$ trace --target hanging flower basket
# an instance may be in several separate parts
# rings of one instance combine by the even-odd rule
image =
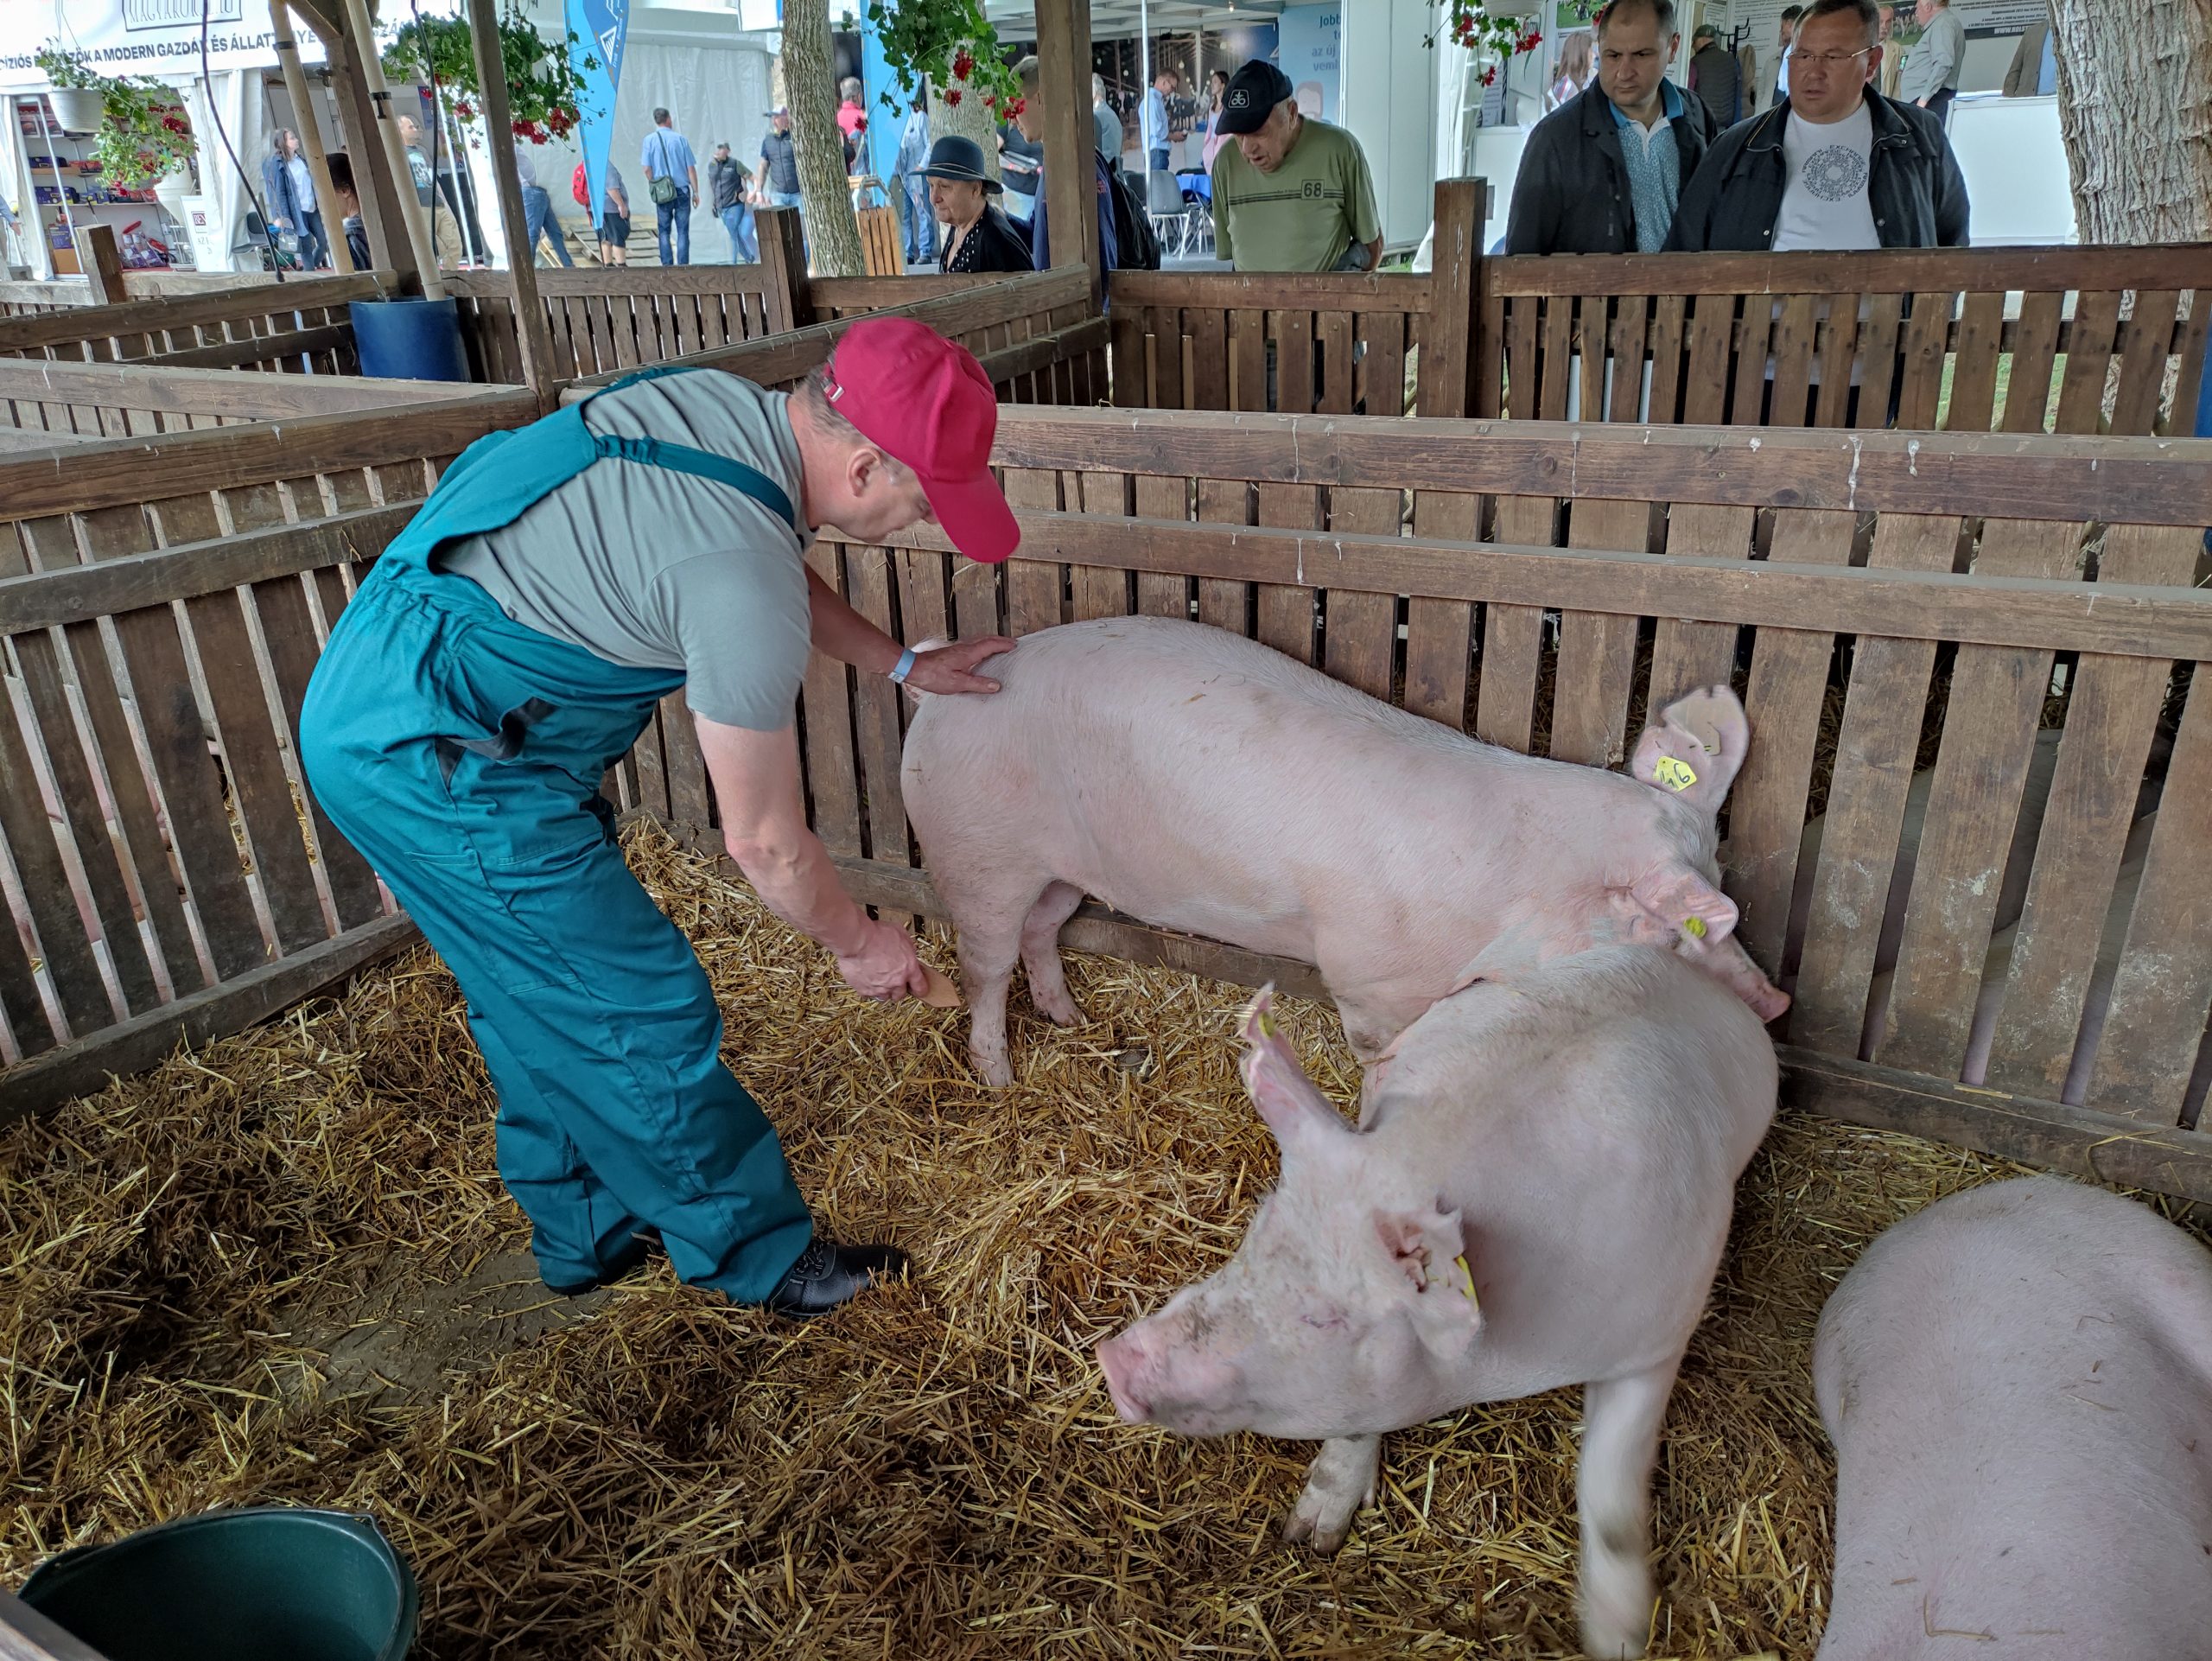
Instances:
[[[515,137],[539,144],[567,136],[580,122],[585,83],[571,60],[568,43],[580,39],[572,31],[559,43],[543,35],[512,0],[499,20],[501,58],[508,89],[511,123]],[[453,111],[465,121],[474,116],[482,97],[469,22],[457,18],[417,18],[402,27],[381,60],[387,78],[429,83],[452,99]],[[597,68],[596,60],[586,58],[585,67]]]
[[[169,87],[149,78],[134,77],[110,80],[105,92],[105,118],[99,127],[94,150],[104,181],[111,188],[131,190],[145,188],[175,178],[185,181],[177,194],[189,194],[192,160],[197,149],[185,111]]]
[[[107,80],[92,70],[79,54],[51,41],[35,54],[34,63],[50,80],[53,89],[46,95],[62,132],[76,135],[92,133],[102,124]]]
[[[894,10],[873,0],[868,9],[868,18],[906,100],[911,104],[926,77],[949,105],[957,107],[964,97],[980,97],[984,105],[1001,115],[1008,113],[999,106],[1015,101],[1019,83],[1005,60],[995,28],[986,17],[982,0],[900,0]],[[879,101],[895,111],[901,105],[887,90]]]

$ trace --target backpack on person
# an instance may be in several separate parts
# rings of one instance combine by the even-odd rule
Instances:
[[[1107,162],[1111,181],[1118,257],[1114,268],[1157,270],[1162,268],[1162,246],[1150,223],[1147,207],[1117,162]]]
[[[590,204],[585,163],[580,161],[576,165],[572,176],[572,197],[577,204],[588,208]]]

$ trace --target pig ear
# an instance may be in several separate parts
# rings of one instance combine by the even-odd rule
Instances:
[[[1693,952],[1718,944],[1732,933],[1740,916],[1737,906],[1700,874],[1682,865],[1655,872],[1636,881],[1630,889],[1630,938],[1639,942],[1667,945]]]
[[[1632,776],[1662,792],[1676,795],[1709,815],[1718,813],[1748,751],[1749,726],[1739,700],[1729,687],[1719,685],[1697,690],[1666,707],[1640,737],[1631,765]]]
[[[1309,1146],[1329,1136],[1352,1135],[1341,1116],[1305,1074],[1273,1009],[1273,983],[1262,989],[1243,1012],[1239,1030],[1247,1047],[1241,1062],[1241,1073],[1255,1104],[1287,1155],[1294,1147]]]
[[[1460,1354],[1481,1326],[1481,1308],[1460,1214],[1440,1196],[1434,1206],[1411,1212],[1376,1211],[1372,1217],[1376,1236],[1404,1280],[1408,1308],[1414,1326],[1425,1345],[1443,1359]]]

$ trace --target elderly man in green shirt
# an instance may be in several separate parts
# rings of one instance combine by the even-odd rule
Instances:
[[[1382,234],[1371,175],[1363,150],[1350,132],[1300,115],[1288,79],[1273,64],[1253,59],[1232,75],[1224,97],[1219,128],[1236,139],[1216,156],[1211,172],[1212,205],[1217,250],[1239,270],[1303,272],[1373,270],[1382,253]]]

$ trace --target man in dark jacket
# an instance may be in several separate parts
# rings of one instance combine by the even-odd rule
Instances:
[[[1966,245],[1968,239],[1968,201],[1965,183],[1940,121],[1923,110],[1882,97],[1870,84],[1880,64],[1879,19],[1873,0],[1816,0],[1799,21],[1789,65],[1790,94],[1771,111],[1733,127],[1717,139],[1682,193],[1668,247],[1673,250],[1770,251]]]
[[[1688,79],[1689,86],[1706,105],[1716,132],[1725,130],[1739,118],[1743,111],[1740,69],[1734,54],[1720,43],[1717,29],[1707,22],[1694,30]]]
[[[1507,254],[1650,252],[1664,246],[1679,199],[1713,140],[1713,122],[1701,99],[1685,96],[1664,77],[1681,41],[1675,27],[1673,0],[1612,0],[1598,16],[1598,67],[1590,86],[1539,123],[1529,137],[1516,181],[1506,237]]]

